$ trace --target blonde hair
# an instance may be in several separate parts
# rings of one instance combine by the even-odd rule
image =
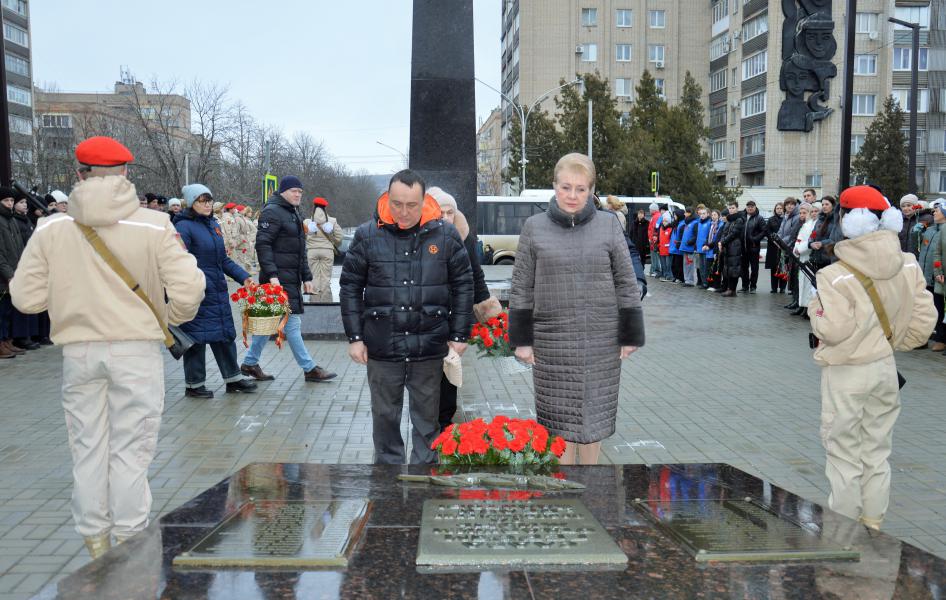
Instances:
[[[593,161],[587,156],[580,153],[569,153],[559,159],[554,169],[554,179],[557,183],[559,173],[566,170],[583,174],[589,178],[590,188],[594,190],[596,179],[596,171]]]
[[[701,203],[696,206],[696,211],[705,210],[707,207],[703,204]]]
[[[613,195],[608,195],[606,199],[608,204],[609,208],[616,211],[621,209],[625,207],[625,203],[617,197]]]

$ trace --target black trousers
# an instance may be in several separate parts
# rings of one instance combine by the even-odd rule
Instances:
[[[735,292],[739,281],[739,277],[725,277],[725,286],[727,291]]]
[[[797,261],[793,260],[790,263],[790,271],[788,285],[793,300],[796,304],[799,299],[799,287],[798,283],[799,271]]]
[[[439,400],[443,366],[442,359],[413,362],[380,361],[369,359],[367,367],[368,382],[371,394],[373,437],[376,464],[405,464],[405,446],[400,430],[405,388],[409,391],[409,406],[412,429],[412,450],[410,460],[411,464],[429,464],[437,462],[437,454],[429,447],[440,432],[438,420],[440,406]]]
[[[749,249],[747,248],[741,259],[741,271],[742,285],[743,289],[756,289],[759,275],[759,253],[758,249]]]
[[[234,341],[214,342],[207,344],[196,343],[183,354],[183,362],[186,387],[195,388],[204,385],[206,377],[206,347],[209,345],[216,361],[222,378],[227,382],[239,381],[242,377],[237,359],[237,349]]]
[[[445,429],[451,424],[457,410],[457,402],[458,388],[452,384],[444,374],[441,378],[440,389],[439,414],[439,425],[441,431]]]
[[[675,280],[684,280],[683,261],[683,256],[678,254],[676,255],[672,255],[671,267],[672,275]]]

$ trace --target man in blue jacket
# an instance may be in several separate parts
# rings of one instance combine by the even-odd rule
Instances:
[[[706,248],[711,225],[711,220],[705,205],[701,204],[697,206],[698,222],[696,236],[694,260],[696,264],[697,276],[698,285],[704,289],[708,288],[707,277],[707,270],[708,262],[705,249]]]
[[[685,216],[683,233],[681,237],[681,244],[680,248],[683,255],[684,279],[683,287],[694,287],[697,279],[697,270],[694,255],[697,249],[696,245],[698,233],[698,220],[693,208],[688,208]]]

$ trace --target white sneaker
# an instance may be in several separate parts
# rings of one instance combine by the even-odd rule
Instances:
[[[716,290],[715,288],[711,287],[710,287],[706,289],[706,291],[711,292],[715,292]]]

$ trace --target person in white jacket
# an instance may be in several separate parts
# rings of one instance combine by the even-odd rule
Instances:
[[[794,244],[793,253],[800,262],[806,262],[810,259],[811,249],[809,244],[820,213],[820,208],[818,204],[812,204],[805,202],[799,207],[799,218],[803,223]],[[805,317],[809,303],[812,291],[812,285],[806,276],[799,270],[797,274],[799,294],[799,308],[791,314]]]

